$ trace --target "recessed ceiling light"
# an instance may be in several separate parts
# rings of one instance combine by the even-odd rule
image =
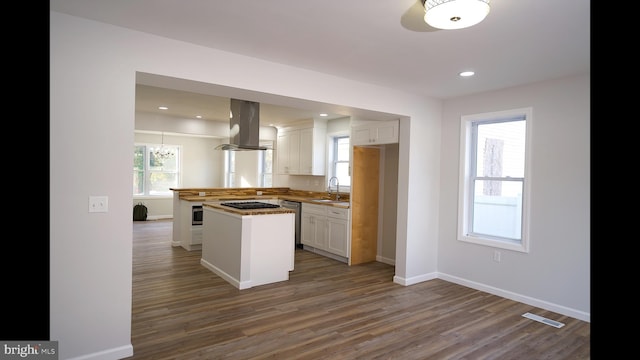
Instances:
[[[200,119],[203,117],[200,115],[196,115],[196,118]]]
[[[326,117],[329,115],[326,113],[321,113],[320,116],[322,117]]]
[[[463,77],[467,77],[472,76],[475,74],[473,71],[464,71],[459,73],[459,76]]]
[[[158,109],[163,110],[168,110],[168,107],[164,106],[159,106]]]

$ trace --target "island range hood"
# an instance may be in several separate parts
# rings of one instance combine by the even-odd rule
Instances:
[[[230,101],[230,136],[228,144],[222,144],[216,147],[217,150],[230,150],[234,151],[251,150],[266,150],[267,148],[259,145],[259,134],[260,126],[259,122],[260,114],[260,103],[232,98]]]

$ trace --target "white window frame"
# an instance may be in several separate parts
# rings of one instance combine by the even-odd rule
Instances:
[[[520,252],[528,253],[530,248],[529,225],[531,182],[531,150],[532,127],[533,119],[531,107],[502,111],[461,116],[461,123],[460,142],[461,146],[460,157],[458,223],[457,240],[466,242]],[[499,120],[523,118],[526,123],[525,128],[525,148],[522,202],[521,225],[521,237],[519,241],[504,238],[487,236],[476,234],[469,234],[473,203],[475,160],[475,145],[472,140],[473,123],[493,122]]]
[[[260,141],[258,146],[266,147],[266,150],[251,150],[254,151],[260,151],[259,157],[258,170],[259,178],[257,187],[273,187],[273,168],[274,164],[273,157],[273,141],[269,140],[270,141]],[[224,167],[225,171],[224,176],[224,187],[239,187],[234,181],[236,174],[235,169],[231,169],[231,163],[235,163],[235,151],[225,150],[226,153],[224,157],[225,161]],[[271,172],[266,172],[266,169],[269,167],[267,163],[267,152],[269,152],[271,160],[270,169],[271,167]]]
[[[182,153],[183,149],[181,145],[161,144],[149,143],[134,143],[134,155],[136,147],[145,147],[144,164],[144,183],[143,185],[144,189],[143,194],[133,194],[134,198],[138,199],[143,198],[160,198],[173,197],[173,192],[168,189],[166,193],[154,194],[150,194],[150,178],[152,173],[175,173],[177,181],[176,188],[180,188],[182,181]],[[174,149],[178,152],[175,154],[176,158],[176,171],[159,171],[150,168],[150,162],[149,152],[155,148],[159,148],[163,146]]]
[[[332,186],[329,185],[329,181],[335,174],[336,165],[335,156],[337,143],[336,138],[349,138],[349,174],[351,177],[351,165],[352,149],[350,131],[341,131],[343,132],[338,132],[327,134],[327,161],[326,182],[327,189],[330,189],[332,191],[337,191],[336,187],[334,182]],[[340,193],[350,193],[351,185],[343,185],[341,182],[340,187]]]

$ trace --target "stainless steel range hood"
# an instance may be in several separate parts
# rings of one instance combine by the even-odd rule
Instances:
[[[230,150],[234,151],[247,150],[265,150],[268,148],[259,146],[259,136],[260,126],[259,122],[260,114],[260,103],[236,99],[231,98],[230,101],[230,134],[229,143],[219,145],[214,149],[223,150]]]

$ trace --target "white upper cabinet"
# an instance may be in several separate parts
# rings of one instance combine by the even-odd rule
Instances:
[[[352,145],[374,145],[381,144],[398,143],[399,120],[394,120],[392,121],[379,121],[356,125],[352,126],[351,131],[351,141]]]
[[[302,122],[296,126],[289,127],[279,130],[277,144],[277,170],[278,174],[298,175],[325,175],[326,131],[327,126],[326,121],[318,120],[311,120]]]

